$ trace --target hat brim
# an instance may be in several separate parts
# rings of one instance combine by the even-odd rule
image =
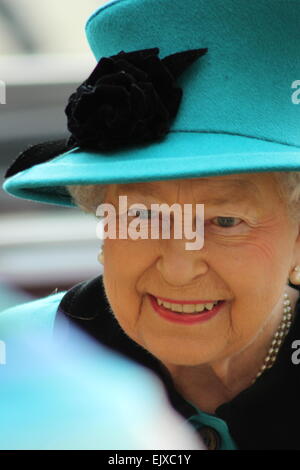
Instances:
[[[3,189],[11,195],[22,198],[47,203],[73,207],[74,205],[65,186],[74,184],[78,185],[120,183],[140,182],[203,177],[208,176],[220,176],[228,174],[276,171],[300,171],[300,147],[250,137],[221,133],[181,131],[170,131],[162,141],[124,149],[116,151],[102,152],[84,151],[78,147],[60,155],[47,162],[35,165],[10,177],[4,182]]]

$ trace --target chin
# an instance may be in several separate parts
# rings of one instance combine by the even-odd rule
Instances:
[[[212,362],[217,358],[217,354],[207,350],[199,350],[199,346],[196,350],[190,349],[182,350],[178,347],[176,348],[168,346],[165,346],[161,344],[155,345],[143,345],[149,352],[163,363],[166,364],[171,364],[181,366],[195,366],[204,365],[208,363]]]

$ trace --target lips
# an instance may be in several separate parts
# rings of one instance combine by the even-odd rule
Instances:
[[[192,324],[202,322],[207,320],[213,317],[221,310],[223,306],[226,302],[223,300],[218,302],[218,304],[213,307],[212,310],[205,310],[201,312],[188,313],[180,312],[175,312],[162,306],[163,305],[158,305],[157,301],[155,297],[149,294],[149,299],[154,311],[158,314],[163,318],[172,322],[187,324]]]

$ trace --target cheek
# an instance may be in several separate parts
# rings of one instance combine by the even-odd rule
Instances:
[[[104,243],[105,261],[104,269],[108,273],[112,273],[115,277],[128,279],[140,272],[142,272],[148,268],[154,261],[154,251],[153,242],[150,240],[132,240],[128,239],[120,240],[107,239]]]
[[[246,289],[253,289],[258,295],[264,285],[271,289],[273,283],[280,285],[285,281],[286,274],[290,262],[292,241],[288,231],[284,231],[278,224],[274,225],[257,228],[252,235],[240,240],[232,245],[224,246],[214,246],[214,258],[216,265],[222,266],[222,271],[227,280],[230,280],[233,285],[242,286]]]
[[[248,262],[250,262],[253,272],[257,271],[257,282],[258,282],[267,289],[282,289],[283,285],[286,281],[287,274],[289,269],[292,251],[292,240],[288,232],[277,227],[273,230],[266,230],[261,232],[259,237],[250,245],[249,257]]]
[[[251,341],[262,327],[270,314],[274,309],[279,300],[283,288],[286,282],[286,276],[289,264],[289,247],[287,237],[277,235],[275,231],[272,236],[268,233],[263,234],[247,243],[240,250],[235,248],[230,259],[230,267],[228,266],[226,279],[228,286],[232,289],[233,299],[230,316],[231,330],[231,343],[235,343],[235,347],[241,347]]]
[[[113,312],[121,327],[134,339],[136,335],[134,326],[140,313],[143,299],[137,289],[137,283],[144,273],[155,260],[152,249],[149,246],[149,240],[131,240],[129,239],[119,240],[106,239],[104,245],[105,259],[103,273],[103,281],[107,297]]]

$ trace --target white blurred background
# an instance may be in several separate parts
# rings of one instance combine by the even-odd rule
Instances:
[[[68,135],[64,111],[68,98],[80,83],[88,77],[96,62],[87,42],[84,29],[88,17],[99,7],[110,2],[101,0],[0,0],[0,79],[6,83],[6,104],[0,104],[0,175],[2,184],[5,171],[22,150],[33,144],[63,137]],[[17,294],[2,296],[0,310],[20,301],[51,294],[54,290],[63,291],[77,283],[101,274],[102,270],[96,258],[101,242],[96,236],[97,219],[76,209],[71,209],[19,199],[8,195],[1,188],[0,193],[0,277],[2,289],[6,286],[6,292]]]

